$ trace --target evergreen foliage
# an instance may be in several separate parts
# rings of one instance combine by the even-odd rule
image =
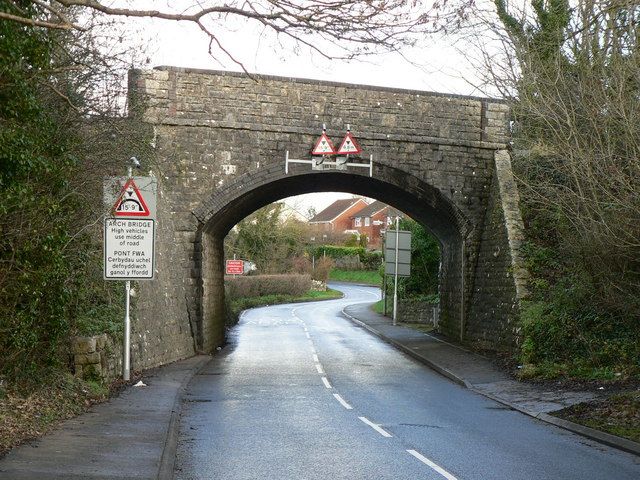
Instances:
[[[51,87],[62,88],[69,93],[75,87],[67,78],[55,75],[56,57],[68,38],[65,33],[3,20],[0,24],[0,375],[27,386],[32,385],[49,372],[66,368],[68,337],[73,334],[114,332],[121,315],[121,294],[102,280],[99,238],[92,236],[96,229],[89,229],[84,223],[89,217],[87,205],[80,202],[76,184],[80,164],[77,153],[84,145],[78,126],[84,119],[69,102],[69,98],[54,92]],[[10,2],[0,0],[0,10],[11,13],[20,6],[20,13],[39,18],[44,14],[34,2]]]

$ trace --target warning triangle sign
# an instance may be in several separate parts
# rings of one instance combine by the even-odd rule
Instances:
[[[323,131],[314,148],[311,153],[313,155],[331,155],[335,154],[335,148],[332,142],[326,134],[327,133]]]
[[[117,200],[113,208],[115,216],[125,217],[134,216],[149,216],[150,212],[144,199],[133,179],[131,177],[125,184],[119,195]]]
[[[338,155],[357,154],[363,152],[356,140],[353,136],[350,131],[348,131],[342,142],[337,152]]]

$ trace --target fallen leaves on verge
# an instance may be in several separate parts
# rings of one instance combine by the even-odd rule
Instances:
[[[4,454],[11,448],[30,439],[38,437],[46,433],[56,426],[63,420],[78,415],[94,404],[105,400],[108,396],[109,392],[108,388],[92,382],[88,383],[66,374],[58,377],[27,395],[22,394],[9,388],[0,395],[0,455]]]
[[[553,415],[593,428],[636,441],[640,443],[640,390],[611,395],[605,398],[579,404],[553,413]]]

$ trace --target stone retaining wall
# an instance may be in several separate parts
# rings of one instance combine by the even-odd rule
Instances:
[[[398,318],[401,322],[410,323],[418,323],[438,325],[439,315],[439,305],[431,303],[418,299],[398,299]]]
[[[105,381],[109,381],[114,379],[121,375],[122,371],[122,345],[113,341],[106,333],[101,335],[84,337],[73,337],[71,340],[71,352],[73,356],[74,370],[75,376],[84,379],[101,379]]]

